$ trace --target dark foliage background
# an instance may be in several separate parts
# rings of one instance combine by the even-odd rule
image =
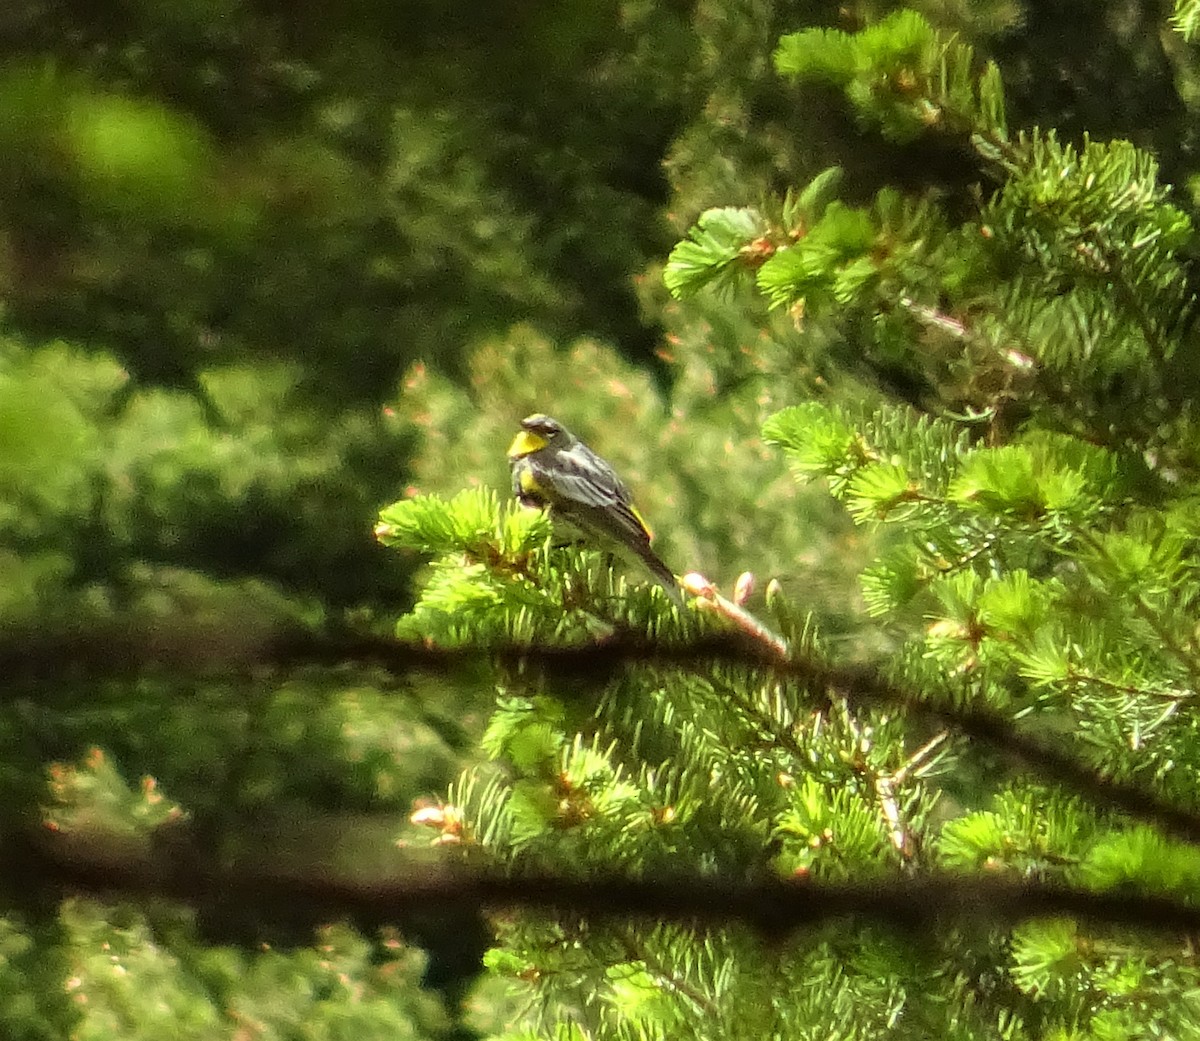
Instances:
[[[566,417],[619,465],[656,524],[664,557],[726,583],[748,569],[802,595],[833,647],[851,659],[871,658],[891,639],[867,626],[854,577],[874,545],[817,489],[797,489],[758,433],[770,413],[801,400],[929,403],[924,374],[757,302],[709,295],[682,306],[661,285],[666,254],[707,207],[756,204],[840,162],[845,199],[865,200],[886,182],[937,200],[950,214],[972,213],[990,174],[964,139],[880,140],[834,89],[781,82],[769,60],[782,34],[811,26],[857,30],[897,5],[786,0],[573,0],[567,3],[283,3],[264,0],[8,0],[0,11],[0,636],[11,644],[131,631],[157,665],[114,677],[50,652],[7,680],[0,708],[0,827],[15,836],[45,827],[150,848],[167,833],[224,870],[257,864],[384,876],[427,840],[404,823],[416,799],[434,801],[477,751],[496,692],[479,675],[406,677],[359,662],[291,664],[261,650],[276,633],[386,632],[412,603],[421,560],[381,548],[372,533],[381,506],[408,493],[506,486],[505,445],[515,421],[536,408]],[[473,984],[486,932],[475,916],[413,919],[379,935],[331,924],[316,938],[256,920],[237,938],[177,905],[90,898],[40,899],[9,885],[0,926],[0,1026],[11,1037],[430,1037],[496,1030],[507,999]],[[1181,206],[1190,206],[1197,119],[1196,58],[1181,36],[1161,31],[1171,5],[927,1],[911,5],[1002,64],[1012,125],[1058,127],[1064,139],[1125,137],[1154,153]],[[174,668],[200,646],[203,669]]]

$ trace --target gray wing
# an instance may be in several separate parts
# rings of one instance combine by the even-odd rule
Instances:
[[[547,474],[559,496],[587,505],[606,506],[622,503],[628,504],[631,500],[629,492],[608,463],[581,443],[577,443],[568,449],[555,453],[553,474]]]
[[[554,494],[554,507],[579,526],[604,535],[633,550],[678,606],[684,603],[672,570],[650,548],[650,532],[633,508],[629,491],[607,463],[584,445],[577,443],[569,449],[556,453],[552,467],[542,464],[534,457],[527,458],[538,482],[551,487]]]
[[[650,534],[633,509],[630,493],[608,463],[582,444],[578,443],[570,448],[556,453],[552,467],[535,464],[535,475],[540,483],[551,485],[557,503],[567,515],[573,513],[589,526],[611,535],[623,534],[635,540],[649,542]]]

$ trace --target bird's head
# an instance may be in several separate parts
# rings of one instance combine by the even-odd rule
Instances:
[[[567,446],[573,442],[573,437],[558,421],[544,414],[533,414],[522,420],[520,430],[510,445],[507,454],[510,459],[518,459],[548,447],[553,444]]]

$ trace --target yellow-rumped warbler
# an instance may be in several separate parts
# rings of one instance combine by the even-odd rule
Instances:
[[[550,416],[535,414],[524,419],[507,453],[511,464],[513,492],[523,505],[549,509],[585,532],[602,536],[635,553],[678,605],[683,601],[675,575],[650,547],[651,531],[633,504],[628,490],[609,464]]]

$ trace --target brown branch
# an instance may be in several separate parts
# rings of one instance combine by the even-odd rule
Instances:
[[[211,913],[210,921],[252,920],[295,928],[347,918],[367,930],[400,921],[415,913],[509,909],[568,911],[605,919],[643,919],[715,924],[742,921],[770,938],[847,917],[865,918],[905,929],[932,927],[948,919],[1005,925],[1035,917],[1066,914],[1097,924],[1122,925],[1173,934],[1200,934],[1200,907],[1163,896],[1141,896],[1126,891],[1105,893],[1010,879],[956,875],[887,878],[842,885],[770,879],[754,882],[715,879],[695,874],[651,879],[592,874],[586,877],[501,874],[404,864],[391,878],[365,879],[320,872],[291,872],[274,867],[223,869],[177,854],[159,855],[103,844],[103,840],[46,834],[27,838],[7,836],[0,846],[0,875],[8,892],[62,896],[79,892],[142,900],[166,897]]]
[[[602,684],[626,667],[647,664],[702,670],[714,664],[738,664],[796,682],[825,703],[832,692],[856,706],[896,707],[999,750],[1035,773],[1179,837],[1200,843],[1200,814],[1169,803],[1144,788],[1103,777],[1067,753],[1021,732],[1007,719],[989,711],[940,706],[889,681],[867,666],[831,666],[810,659],[781,657],[771,633],[763,637],[739,631],[672,642],[620,636],[579,647],[560,648],[509,644],[487,648],[438,649],[368,634],[329,634],[293,629],[207,627],[184,626],[171,630],[111,626],[76,630],[58,638],[44,632],[0,633],[0,674],[6,682],[0,696],[19,694],[21,681],[63,679],[77,672],[89,678],[138,675],[157,669],[212,674],[260,673],[264,667],[289,668],[307,665],[370,665],[400,676],[416,671],[451,673],[489,661],[512,668],[535,670],[563,682],[559,689]]]

